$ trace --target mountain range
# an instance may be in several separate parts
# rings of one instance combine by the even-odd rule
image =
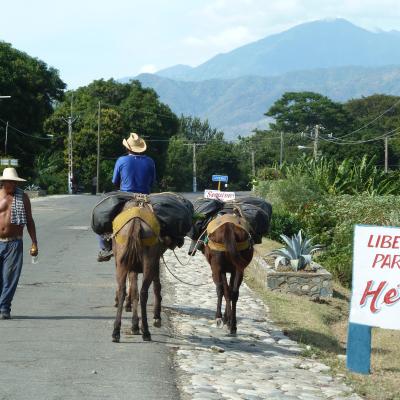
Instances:
[[[119,80],[139,79],[143,85],[155,89],[163,102],[169,105],[175,113],[195,116],[209,120],[212,126],[224,130],[226,138],[233,139],[239,134],[243,136],[249,134],[254,127],[266,127],[268,122],[263,115],[273,103],[286,91],[314,91],[325,95],[334,100],[341,101],[377,93],[400,94],[400,31],[382,32],[370,32],[342,19],[309,22],[299,25],[285,31],[246,45],[224,54],[220,54],[195,68],[184,65],[178,65],[159,71],[155,74],[144,74]]]

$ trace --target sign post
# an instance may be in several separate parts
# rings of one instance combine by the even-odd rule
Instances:
[[[218,182],[218,191],[220,191],[220,186],[221,182],[223,182],[227,183],[228,181],[228,176],[224,175],[212,175],[212,181],[214,182]]]
[[[362,225],[356,225],[354,232],[353,270],[352,290],[347,349],[347,368],[355,372],[367,374],[370,370],[371,336],[371,326],[389,329],[400,329],[400,321],[398,317],[400,310],[400,228]]]

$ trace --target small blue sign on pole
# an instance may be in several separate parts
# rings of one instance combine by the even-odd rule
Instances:
[[[217,182],[223,182],[227,183],[228,181],[228,176],[224,175],[212,175],[212,181]]]
[[[369,326],[350,322],[348,330],[347,351],[346,365],[348,369],[354,372],[362,374],[370,374],[371,342],[371,327]]]

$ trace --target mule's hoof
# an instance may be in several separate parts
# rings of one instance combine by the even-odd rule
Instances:
[[[131,312],[132,311],[132,307],[130,306],[126,306],[125,309],[126,312]]]
[[[119,343],[120,341],[120,337],[118,336],[114,336],[113,334],[112,338],[112,342]]]
[[[217,318],[216,321],[216,327],[218,328],[222,328],[223,326],[223,322],[222,318]]]
[[[158,319],[154,319],[153,322],[153,326],[159,328],[161,327],[161,318],[156,318]]]
[[[230,331],[230,335],[235,336],[236,336],[237,330],[237,328],[231,328]]]
[[[140,335],[140,331],[139,327],[132,327],[131,330],[132,335]]]
[[[142,335],[143,341],[149,341],[153,340],[151,338],[151,334],[149,333],[143,333]]]

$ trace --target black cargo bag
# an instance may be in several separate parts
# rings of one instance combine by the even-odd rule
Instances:
[[[161,193],[151,194],[149,197],[155,213],[160,223],[161,231],[161,236],[169,236],[173,238],[177,238],[186,236],[190,230],[192,226],[194,209],[192,203],[179,194],[165,192],[167,193]]]
[[[224,202],[216,199],[199,198],[194,203],[194,212],[199,219],[193,222],[193,227],[187,235],[194,240],[197,240],[201,233],[206,229],[207,225],[212,218],[224,207]]]
[[[192,227],[193,211],[193,204],[183,197],[174,193],[158,193],[149,195],[149,199],[156,216],[159,221],[161,230],[161,236],[167,235],[174,238],[184,237]],[[112,221],[122,210],[126,202],[134,198],[135,194],[127,192],[109,192],[94,208],[92,214],[92,221],[91,223],[93,231],[98,234],[112,233]]]
[[[123,207],[127,201],[133,198],[133,194],[126,192],[110,192],[105,194],[106,197],[99,202],[94,208],[92,212],[91,226],[93,231],[97,234],[101,235],[107,233],[111,233],[113,229],[112,228],[112,222],[116,216],[120,213]]]

